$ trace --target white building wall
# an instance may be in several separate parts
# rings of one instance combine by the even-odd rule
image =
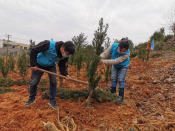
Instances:
[[[4,41],[0,40],[0,48],[4,47],[3,46],[3,42]]]

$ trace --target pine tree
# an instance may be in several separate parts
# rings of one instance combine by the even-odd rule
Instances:
[[[89,71],[87,71],[88,82],[90,83],[89,88],[89,95],[87,100],[88,104],[89,107],[90,105],[92,94],[97,86],[99,81],[100,81],[102,77],[101,74],[104,72],[102,72],[99,74],[98,72],[96,73],[98,65],[99,65],[100,60],[99,55],[103,52],[104,48],[103,45],[106,39],[107,39],[107,35],[108,25],[109,24],[103,25],[103,18],[101,18],[99,22],[99,26],[97,30],[98,31],[95,31],[93,40],[92,41],[92,45],[94,49],[95,53],[94,58],[95,59],[91,62]]]
[[[80,76],[80,71],[83,65],[83,55],[84,47],[86,46],[87,42],[86,43],[87,36],[84,35],[84,33],[80,33],[79,36],[74,36],[72,39],[73,43],[75,44],[76,50],[75,54],[74,55],[74,64],[75,64],[78,71],[77,74],[78,80]]]
[[[75,52],[74,57],[75,55],[74,62],[78,71],[77,72],[77,76],[78,80],[80,76],[80,71],[83,65],[83,50],[85,49],[81,48],[80,50]]]
[[[89,88],[89,95],[87,100],[88,104],[88,106],[90,106],[91,100],[92,95],[94,91],[97,86],[99,81],[101,80],[102,76],[101,77],[102,71],[100,75],[98,72],[96,73],[98,65],[99,65],[100,60],[97,55],[96,57],[95,55],[95,60],[91,63],[89,71],[87,72],[88,82],[90,83]]]
[[[95,30],[94,37],[92,43],[93,46],[96,54],[98,56],[102,53],[104,49],[103,46],[102,46],[105,41],[107,36],[108,24],[104,25],[103,24],[103,18],[101,18],[99,22],[99,26],[97,30],[96,32]]]
[[[8,75],[9,71],[9,67],[8,62],[5,62],[5,58],[0,56],[0,70],[4,78],[6,78]]]
[[[84,60],[86,64],[86,71],[89,71],[90,65],[90,64],[94,59],[94,54],[95,56],[94,50],[92,45],[88,45],[85,47],[84,56]]]
[[[28,41],[30,42],[30,47],[28,49],[28,54],[30,57],[30,54],[32,47],[36,46],[35,45],[35,41],[32,41],[32,39]]]
[[[26,50],[22,50],[21,54],[18,59],[18,62],[17,63],[20,75],[22,77],[23,81],[24,79],[27,75],[28,72],[29,58],[27,55],[28,54],[24,51]]]
[[[9,68],[11,72],[14,71],[16,61],[15,60],[13,55],[11,53],[8,58],[7,62],[9,66]]]

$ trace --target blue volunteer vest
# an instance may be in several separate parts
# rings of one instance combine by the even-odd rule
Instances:
[[[55,66],[56,62],[60,61],[59,60],[59,58],[58,58],[55,46],[56,45],[56,41],[50,41],[50,45],[47,51],[39,53],[38,52],[37,59],[37,63],[43,66],[44,67],[51,66]]]
[[[119,57],[127,54],[131,52],[130,51],[129,49],[124,53],[120,53],[118,50],[118,44],[120,43],[115,43],[112,45],[111,52],[112,60],[113,60]],[[129,66],[130,62],[130,58],[129,56],[126,60],[116,65],[114,65],[114,67],[119,68],[126,67],[124,66]]]

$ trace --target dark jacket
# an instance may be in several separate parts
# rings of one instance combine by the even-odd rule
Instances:
[[[40,43],[33,47],[32,47],[30,55],[30,61],[31,67],[32,67],[36,66],[43,69],[47,69],[46,70],[52,66],[48,67],[50,66],[46,67],[44,67],[37,63],[37,57],[38,53],[47,51],[48,50],[50,45],[50,41],[46,40],[41,42]],[[68,61],[68,58],[66,58],[64,59],[59,61],[58,66],[60,71],[62,75],[67,76],[68,74],[68,72],[66,70],[68,63],[67,65]],[[62,53],[61,55],[60,49],[63,43],[61,40],[60,42],[56,42],[56,48],[57,54],[59,58],[62,58]]]

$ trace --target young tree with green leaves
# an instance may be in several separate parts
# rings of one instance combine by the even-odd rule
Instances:
[[[77,74],[78,80],[80,76],[80,71],[83,65],[83,57],[84,47],[86,46],[87,42],[86,43],[87,38],[88,37],[83,34],[85,33],[80,33],[79,36],[74,36],[72,39],[73,42],[76,48],[76,51],[74,55],[74,64],[75,64],[78,71]]]
[[[76,48],[76,51],[80,51],[80,49],[85,47],[87,45],[87,41],[85,40],[87,40],[87,36],[84,35],[84,33],[80,33],[78,36],[74,36],[72,39],[73,42]]]
[[[147,42],[140,44],[135,47],[135,49],[137,52],[136,53],[139,59],[142,59],[143,61],[146,60],[147,54],[146,50],[147,48],[148,42]]]
[[[30,54],[32,47],[36,46],[35,45],[35,41],[32,41],[32,39],[28,41],[30,42],[30,47],[28,49],[28,54],[30,57]]]
[[[24,51],[26,50],[22,50],[22,51],[19,57],[18,58],[17,65],[19,70],[20,76],[22,77],[23,81],[26,76],[27,76],[29,63],[29,57],[28,57],[26,52]]]
[[[90,106],[91,100],[92,95],[94,91],[97,86],[99,81],[101,80],[102,76],[101,77],[102,72],[99,74],[100,73],[96,72],[97,70],[98,64],[99,66],[100,58],[99,60],[98,56],[95,56],[94,60],[95,59],[92,63],[91,63],[89,71],[87,71],[88,82],[90,83],[89,88],[89,95],[87,99],[88,105],[89,106]]]
[[[9,68],[11,72],[14,71],[16,61],[15,60],[13,55],[11,53],[8,58],[7,62],[9,66]]]
[[[104,49],[103,45],[106,39],[107,39],[107,35],[108,25],[109,24],[103,25],[103,18],[101,18],[99,22],[99,26],[97,30],[98,31],[95,31],[93,40],[92,41],[92,45],[94,49],[95,54],[94,56],[94,60],[91,62],[89,71],[87,71],[88,82],[90,83],[89,88],[89,95],[87,100],[88,102],[88,106],[90,106],[91,98],[94,91],[97,86],[99,81],[101,80],[102,76],[101,77],[102,71],[100,74],[97,72],[96,72],[100,61],[99,57],[101,53],[102,53]],[[109,44],[108,42],[107,44]]]
[[[99,22],[99,26],[97,30],[95,31],[94,36],[92,43],[92,44],[94,48],[94,50],[97,56],[98,56],[103,52],[104,48],[102,45],[103,45],[103,44],[107,38],[107,31],[109,26],[107,25],[109,24],[104,25],[103,22],[103,18],[101,18]]]
[[[86,64],[86,71],[89,71],[90,65],[90,64],[94,59],[94,55],[95,55],[93,46],[91,45],[87,45],[84,50],[84,60]]]
[[[8,62],[5,62],[5,58],[1,56],[0,57],[0,70],[4,78],[6,78],[9,72],[9,67]]]
[[[150,41],[152,41],[154,37],[155,42],[156,41],[163,41],[164,39],[164,28],[160,28],[160,30],[159,31],[155,31],[151,37],[150,36]]]
[[[74,60],[75,65],[78,71],[77,72],[77,76],[78,80],[80,76],[80,71],[83,65],[83,53],[84,49],[82,47],[80,50],[75,52],[74,57],[75,57]]]

